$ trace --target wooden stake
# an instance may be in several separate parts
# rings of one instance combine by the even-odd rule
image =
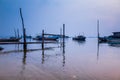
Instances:
[[[24,49],[27,49],[26,40],[26,31],[24,25],[24,20],[22,14],[22,9],[20,7],[20,14],[22,22],[23,33],[24,45]]]
[[[44,30],[42,30],[42,50],[44,50]]]
[[[64,51],[65,45],[65,24],[63,24],[63,53],[65,53],[65,49]]]
[[[99,20],[97,20],[97,31],[98,35],[97,36],[99,40]]]

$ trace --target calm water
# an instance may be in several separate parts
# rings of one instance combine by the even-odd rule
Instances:
[[[58,44],[46,44],[45,47],[55,47],[55,48],[43,51],[40,50],[32,51],[27,52],[25,56],[24,52],[19,52],[17,51],[22,49],[22,45],[0,45],[1,46],[6,49],[0,52],[0,80],[120,80],[120,47],[115,46],[111,46],[108,44],[99,44],[99,46],[98,47],[97,40],[98,39],[92,38],[87,38],[86,42],[82,42],[72,41],[71,39],[67,39],[66,41],[65,48],[65,53],[63,53],[63,48]],[[38,44],[32,44],[27,46],[30,49],[40,49],[42,45]],[[43,54],[44,52],[44,56]]]

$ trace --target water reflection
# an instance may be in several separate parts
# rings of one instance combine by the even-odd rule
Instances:
[[[42,63],[43,65],[45,60],[43,59],[45,58],[44,53],[44,49],[42,49]]]
[[[80,45],[86,44],[84,43],[87,41],[85,41],[73,40],[74,42]]]
[[[26,61],[27,55],[27,51],[28,50],[24,49],[23,54],[22,65],[23,63],[22,68],[21,72],[20,70],[21,78],[20,76],[21,80],[24,80],[24,75],[26,67]]]
[[[63,45],[63,54],[62,52],[63,56],[62,54],[63,58],[63,68],[65,65],[65,42]]]
[[[55,56],[59,56],[62,57],[62,65],[64,68],[65,64],[65,43],[62,42],[62,45],[61,43],[59,47],[52,47],[55,48],[60,48],[60,52],[59,50],[60,54],[59,53],[54,56],[55,58]],[[50,56],[52,57],[52,55],[45,55],[45,52],[46,48],[42,48],[42,53],[41,58],[42,56],[41,61],[41,63],[44,64],[45,62],[45,57],[49,57],[47,56],[51,57]]]
[[[98,40],[97,45],[97,62],[99,59],[99,44],[100,44]]]
[[[119,49],[120,45],[120,44],[109,44],[109,46],[114,47],[118,47]]]
[[[24,51],[23,58],[23,63],[25,66],[26,62],[27,52],[26,48]]]

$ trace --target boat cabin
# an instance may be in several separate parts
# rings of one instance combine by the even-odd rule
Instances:
[[[116,37],[120,37],[120,32],[113,32],[113,36]]]

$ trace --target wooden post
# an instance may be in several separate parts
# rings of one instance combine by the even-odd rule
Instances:
[[[62,38],[62,28],[60,28],[60,38]]]
[[[42,50],[44,50],[44,30],[42,30]]]
[[[97,32],[98,34],[97,37],[99,41],[99,20],[97,20]]]
[[[18,40],[20,38],[19,33],[19,29],[17,29]]]
[[[63,24],[63,68],[65,65],[65,24]]]
[[[24,50],[27,50],[26,38],[26,29],[24,27]]]
[[[15,28],[14,27],[15,38],[17,38],[17,36]]]
[[[24,20],[22,14],[22,9],[20,7],[20,14],[22,22],[23,33],[24,45],[24,49],[27,49],[26,40],[26,31],[24,25]]]
[[[63,24],[63,53],[65,53],[65,49],[64,51],[65,45],[65,24]]]
[[[62,28],[60,28],[60,47],[62,47]]]

